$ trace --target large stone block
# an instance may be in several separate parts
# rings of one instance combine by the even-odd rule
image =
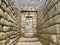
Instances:
[[[4,0],[7,5],[8,7],[9,5],[9,4],[7,0]]]
[[[56,6],[55,6],[48,12],[47,16],[48,14],[49,18],[51,18],[55,16],[58,12],[56,10]]]
[[[53,45],[57,45],[57,35],[52,35],[51,37],[52,37],[52,39],[54,43],[52,43]],[[54,43],[56,43],[54,44]]]
[[[12,39],[14,38],[18,35],[13,35],[9,37]]]
[[[49,21],[50,23],[48,24],[52,25],[55,25],[60,23],[60,15],[56,15],[56,16],[50,19]]]
[[[6,5],[7,4],[3,3],[2,2],[1,6],[6,12]]]
[[[11,13],[11,11],[8,6],[6,11],[10,13]]]
[[[47,11],[48,9],[50,12],[50,7],[51,9],[54,4],[54,1],[52,0],[51,1],[47,7]]]
[[[17,34],[17,31],[12,31],[11,34],[13,35]]]
[[[9,37],[13,35],[16,35],[17,33],[17,31],[9,31],[11,32],[7,32],[7,34]]]
[[[60,1],[56,6],[57,13],[58,11],[60,14]]]
[[[3,41],[0,41],[0,45],[6,45],[6,44],[5,40],[1,40]]]
[[[7,18],[8,17],[8,13],[6,12],[4,12],[4,18]]]
[[[54,3],[58,2],[60,0],[54,0]]]
[[[15,26],[10,22],[8,22],[9,27],[10,26]]]
[[[12,30],[17,31],[17,28],[14,28],[13,26]]]
[[[1,4],[1,0],[0,0],[0,4]]]
[[[10,37],[12,35],[11,32],[10,30],[10,32],[6,32],[7,36]]]
[[[50,21],[49,20],[45,22],[43,26],[46,27],[51,26],[49,25]]]
[[[3,28],[0,24],[0,31],[3,31]]]
[[[4,10],[0,9],[0,16],[3,16],[3,11]]]
[[[60,35],[57,35],[57,43],[60,45]]]
[[[5,31],[10,31],[11,29],[11,27],[4,26],[3,29],[3,31],[7,32]]]
[[[13,19],[14,18],[10,18],[12,17],[6,12],[4,14],[4,18],[5,18],[10,21],[15,22]]]
[[[8,37],[6,33],[1,32],[0,35],[0,40],[7,39]]]
[[[58,24],[57,26],[56,24],[56,29],[58,34],[60,35],[60,24]]]
[[[57,29],[55,28],[57,28],[55,24],[54,26],[52,26],[48,28],[49,32],[47,33],[55,34],[56,36],[57,32]]]
[[[3,18],[1,18],[0,21],[0,23],[4,25],[8,25],[8,21]]]
[[[44,44],[42,45],[51,45],[51,40],[52,42],[51,35],[49,34],[41,34],[39,35],[40,39],[39,37],[40,41],[41,42]]]
[[[10,26],[19,27],[17,25],[11,22],[8,22],[8,25]]]

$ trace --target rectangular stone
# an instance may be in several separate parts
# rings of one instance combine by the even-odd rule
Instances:
[[[4,26],[3,29],[4,32],[10,31],[11,29],[11,27]]]
[[[9,37],[5,34],[7,33],[0,32],[0,40],[7,39]]]
[[[5,40],[1,40],[3,41],[0,41],[0,45],[6,45],[6,44]]]
[[[1,24],[0,27],[0,31],[3,31],[3,28]]]
[[[4,25],[8,25],[8,21],[3,18],[1,18],[0,21],[0,23]]]
[[[2,2],[1,6],[6,12],[6,5],[7,4],[3,3]]]
[[[0,7],[0,16],[3,16],[3,11]]]
[[[60,1],[57,5],[56,3],[56,11],[60,13]]]

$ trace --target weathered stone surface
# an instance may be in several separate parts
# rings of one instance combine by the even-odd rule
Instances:
[[[13,23],[9,22],[8,23],[9,26],[14,26]]]
[[[0,40],[7,39],[8,37],[6,33],[1,32],[0,35]]]
[[[6,12],[6,5],[7,4],[3,3],[2,2],[1,6]]]
[[[12,29],[10,27],[5,26],[3,27],[3,31],[7,32],[5,31],[10,31]]]
[[[0,45],[6,45],[6,44],[5,40],[1,40],[3,41],[0,41]]]
[[[3,11],[4,10],[0,9],[0,16],[3,16]]]
[[[0,24],[0,31],[3,31],[3,28]]]
[[[8,8],[10,7],[7,7],[7,11],[10,13],[11,13],[10,9]]]
[[[7,5],[8,7],[9,5],[9,4],[7,0],[4,0]]]
[[[60,1],[56,6],[56,11],[60,13]]]
[[[1,0],[0,0],[0,4],[1,4]]]
[[[15,27],[11,28],[16,31],[17,31],[17,28],[13,28]]]
[[[7,18],[8,16],[7,12],[4,13],[4,18]]]
[[[0,21],[0,23],[4,25],[8,25],[8,21],[3,18],[1,18]]]
[[[11,31],[6,33],[8,34],[6,35],[13,36],[11,35],[16,35],[17,33],[17,31]]]
[[[38,28],[37,29],[38,29],[38,35],[41,42],[43,43],[43,45],[57,45],[57,43],[60,44],[58,42],[60,42],[60,36],[57,35],[60,35],[60,28],[59,28],[60,27],[60,0],[51,0],[49,3],[49,4],[47,3],[47,5],[45,4],[44,7],[46,6],[46,8],[44,8],[42,10],[38,10],[38,19],[37,20],[38,20],[38,24],[37,24],[38,25]],[[51,41],[53,41],[53,42],[51,42],[43,39],[42,38],[45,38],[48,39],[48,36]],[[59,37],[59,38],[56,38]],[[39,35],[39,34],[41,34]],[[43,37],[41,38],[41,37]],[[45,11],[45,12],[44,11]],[[50,35],[49,35],[50,34]],[[50,37],[49,36],[50,36]],[[51,43],[51,44],[50,44]],[[55,43],[55,44],[54,44]]]
[[[5,12],[3,17],[10,21],[15,23],[15,22],[11,16],[6,12]]]
[[[20,35],[20,29],[16,27],[20,27],[16,25],[19,25],[20,20],[20,17],[18,15],[16,16],[19,17],[19,18],[17,18],[15,16],[15,14],[14,16],[12,11],[16,12],[13,10],[12,9],[11,5],[9,5],[8,0],[0,0],[0,45],[13,45],[17,42],[17,40]],[[18,13],[20,16],[20,11]],[[2,2],[1,3],[1,1],[2,1]],[[18,20],[19,20],[19,21],[18,22]],[[9,43],[10,44],[8,44],[8,43]]]

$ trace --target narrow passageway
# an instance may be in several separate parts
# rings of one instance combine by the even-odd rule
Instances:
[[[60,45],[60,0],[0,0],[0,45]]]

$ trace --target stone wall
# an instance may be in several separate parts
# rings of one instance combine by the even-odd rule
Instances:
[[[43,6],[41,11],[40,7],[37,14],[38,14],[37,21],[38,19],[37,24],[38,26],[37,27],[39,40],[45,45],[60,45],[59,41],[60,43],[60,0],[46,0],[46,1]]]
[[[15,12],[7,0],[0,0],[0,45],[15,45],[15,42],[16,44],[18,40],[21,35],[20,34],[20,19],[19,21],[20,17],[19,14],[20,16],[20,11],[19,13],[15,15],[14,12]],[[17,13],[17,12],[16,11],[16,13]],[[16,18],[16,16],[17,16],[17,17]]]

